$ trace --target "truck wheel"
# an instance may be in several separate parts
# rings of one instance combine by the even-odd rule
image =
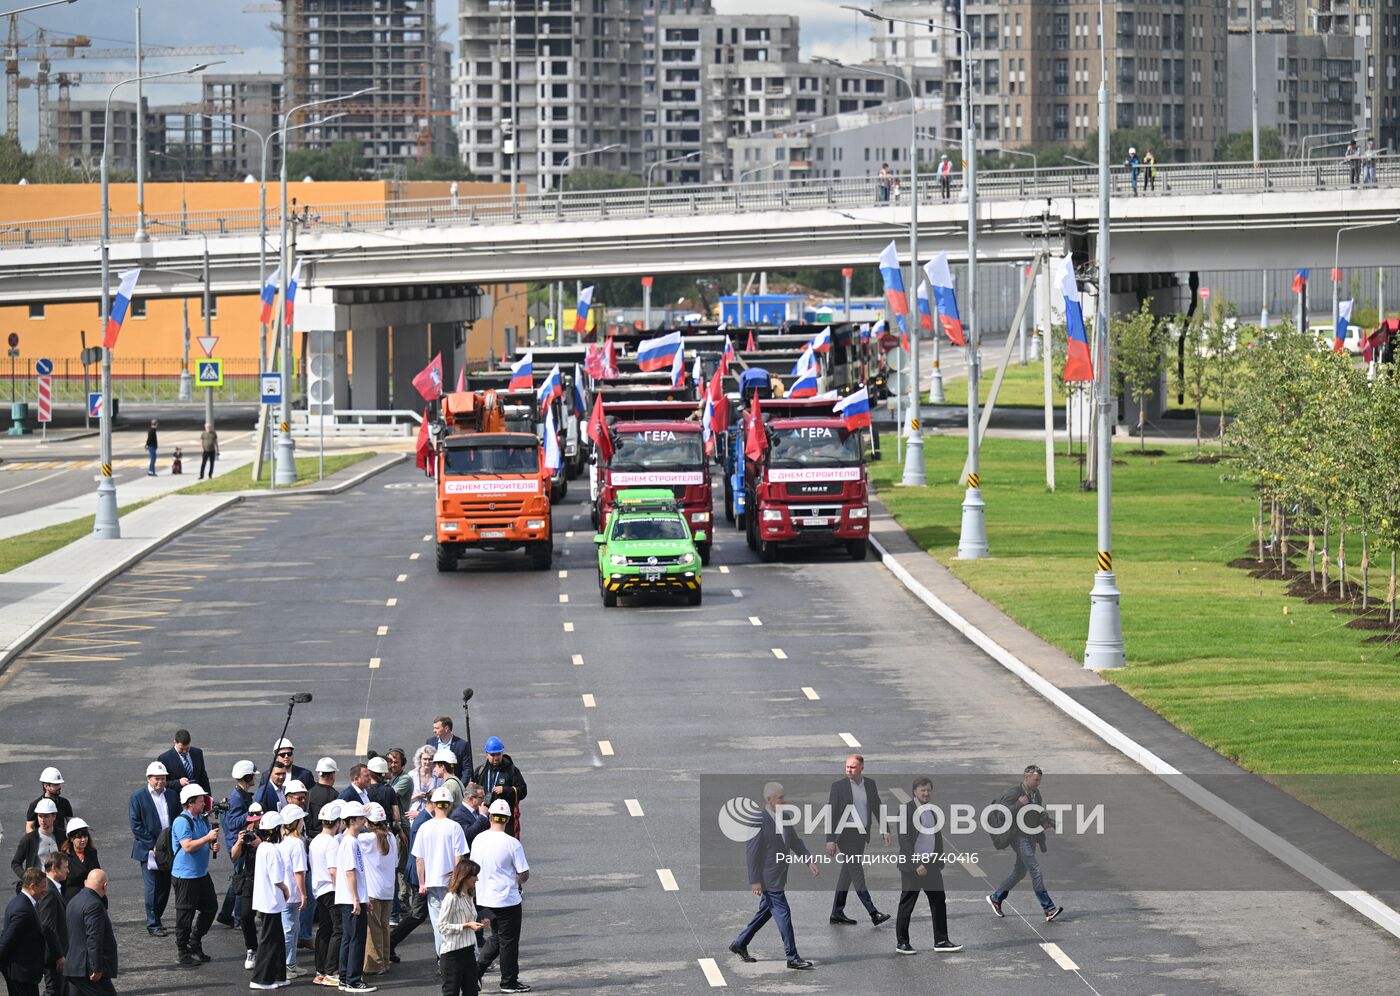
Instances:
[[[611,608],[618,606],[618,596],[616,592],[610,591],[603,587],[600,579],[600,587],[602,591],[602,602],[605,607]]]
[[[847,552],[851,558],[856,561],[862,561],[866,559],[868,546],[866,538],[857,539],[847,540],[845,544]]]
[[[456,547],[452,544],[446,544],[439,542],[436,546],[436,562],[437,570],[444,573],[455,571],[459,557]]]
[[[527,545],[527,550],[533,570],[547,570],[551,566],[553,545],[552,539]]]
[[[693,607],[702,605],[702,590],[698,587],[697,589],[686,593],[687,604]]]
[[[599,521],[598,507],[596,502],[590,505],[590,521],[595,531],[600,528]]]
[[[734,509],[734,493],[732,485],[726,475],[724,484],[725,496],[725,514],[727,521],[731,524],[736,523],[736,517]]]
[[[761,560],[766,563],[770,563],[774,562],[778,559],[779,547],[777,543],[765,541],[760,539],[758,542],[758,552]]]
[[[697,550],[699,554],[702,565],[708,566],[711,562],[712,550],[712,543],[706,543],[698,546]]]
[[[758,541],[756,533],[756,528],[752,516],[746,514],[745,531],[747,545],[751,550],[758,551]]]

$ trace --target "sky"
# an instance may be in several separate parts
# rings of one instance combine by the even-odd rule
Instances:
[[[242,48],[242,54],[152,59],[146,62],[147,73],[176,69],[207,59],[225,59],[213,72],[280,72],[280,49],[277,36],[268,27],[279,15],[265,12],[242,12],[257,0],[141,0],[143,47],[218,44]],[[803,59],[816,54],[850,61],[868,58],[870,31],[859,14],[841,9],[835,0],[714,0],[716,12],[790,14],[800,16]],[[75,3],[20,16],[20,37],[32,42],[36,29],[43,26],[53,35],[84,34],[92,38],[93,48],[134,47],[136,0],[79,0]],[[149,103],[175,103],[198,100],[199,88],[191,85],[150,84],[147,95]],[[20,90],[21,142],[32,149],[37,131],[36,91],[31,88]],[[134,59],[110,61],[54,59],[52,71],[116,71],[133,69]],[[449,27],[443,37],[453,39],[457,0],[438,0],[438,20]],[[74,100],[104,100],[111,84],[91,84],[73,88]],[[36,67],[32,61],[21,61],[21,77],[33,77]],[[0,0],[0,7],[24,6],[24,2]],[[50,99],[56,100],[56,90],[51,90]]]

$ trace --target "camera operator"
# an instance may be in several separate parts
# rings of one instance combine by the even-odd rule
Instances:
[[[254,884],[255,852],[261,841],[256,829],[263,813],[261,805],[255,802],[249,805],[244,827],[237,835],[230,847],[230,856],[238,863],[239,871],[234,875],[242,910],[241,927],[245,944],[245,953],[244,969],[253,969],[258,941],[256,917],[252,906]]]
[[[251,760],[241,760],[234,765],[232,771],[235,787],[226,799],[227,809],[224,813],[221,822],[226,839],[234,842],[246,825],[249,805],[253,802],[257,768]],[[243,870],[243,861],[232,849],[229,854],[233,859],[230,880],[222,907],[217,918],[218,922],[230,927],[239,927],[246,907],[242,902],[238,884]]]
[[[176,940],[180,966],[193,967],[212,959],[202,948],[202,939],[211,927],[218,908],[217,896],[209,870],[209,861],[218,849],[218,826],[211,827],[203,815],[210,800],[203,786],[191,783],[181,788],[180,799],[184,809],[171,823],[171,843],[175,850],[171,873],[176,909]]]

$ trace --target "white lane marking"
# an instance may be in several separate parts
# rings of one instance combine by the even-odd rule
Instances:
[[[369,663],[369,668],[374,669],[380,668],[381,664],[381,658],[377,657],[371,657]]]
[[[397,604],[397,598],[389,598],[386,602],[386,607],[395,607]]]
[[[907,791],[897,787],[890,790],[891,793],[900,804],[906,805],[913,800]]]
[[[582,698],[583,706],[586,708],[596,708],[596,701],[594,695],[589,693],[583,693]]]
[[[719,565],[719,572],[722,574],[730,574],[730,568],[725,565]]]
[[[569,602],[569,596],[567,593],[559,594],[559,601],[562,605]]]
[[[976,878],[985,879],[987,878],[986,872],[977,864],[969,862],[964,862],[963,867],[967,870],[969,874]]]
[[[840,737],[846,745],[852,748],[857,748],[862,747],[860,743],[854,736],[847,732],[843,732],[839,734]]]
[[[406,574],[401,574],[396,577],[396,582],[401,583],[405,582],[409,576]]]
[[[642,817],[644,814],[643,809],[639,801],[635,799],[625,799],[624,801],[629,814],[634,817]]]
[[[815,701],[820,699],[819,694],[811,687],[807,686],[803,686],[801,690],[803,692],[807,699]]]
[[[573,654],[571,659],[574,666],[582,666],[584,663],[583,655],[579,654]]]
[[[432,535],[424,535],[421,540],[426,542],[432,540]]]
[[[362,756],[367,753],[371,723],[371,718],[361,718],[359,721],[355,750],[356,755]]]
[[[564,632],[574,632],[574,622],[564,622],[563,625]]]
[[[416,552],[411,554],[409,560],[416,560],[420,559],[421,553]]]
[[[561,569],[558,573],[558,577],[561,579],[566,579],[568,576],[568,571]]]
[[[602,756],[614,756],[614,750],[610,740],[598,740],[599,751]]]
[[[388,625],[382,625],[377,628],[377,636],[384,636],[388,634]]]
[[[574,531],[566,531],[565,538],[574,538]]]
[[[749,621],[752,626],[759,627],[763,625],[760,618],[756,616],[750,616]]]
[[[0,495],[6,494],[44,482],[68,472],[69,470],[65,469],[25,483],[0,491]],[[83,469],[81,468],[69,468],[72,469]]]
[[[736,598],[743,598],[743,593],[741,589],[731,589],[731,594]]]
[[[1078,971],[1079,967],[1056,943],[1046,942],[1039,945],[1064,971]]]
[[[727,983],[715,960],[711,958],[704,958],[697,960],[709,985],[714,988],[727,987]]]
[[[657,869],[658,878],[664,891],[679,891],[679,887],[671,870],[666,868]]]
[[[780,660],[784,660],[788,659],[788,655],[780,648],[772,648],[771,651],[774,657]]]

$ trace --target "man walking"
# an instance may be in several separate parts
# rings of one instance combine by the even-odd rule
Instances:
[[[411,849],[417,874],[419,893],[427,897],[428,913],[432,927],[435,953],[440,953],[441,936],[437,929],[438,919],[448,880],[458,860],[468,854],[468,847],[461,827],[447,817],[454,806],[452,792],[441,786],[431,796],[432,818],[419,829]]]
[[[1044,807],[1039,787],[1043,776],[1042,769],[1033,763],[1025,768],[1021,782],[1006,792],[999,801],[1011,814],[1012,847],[1017,855],[1014,867],[996,891],[986,898],[996,916],[1004,917],[1001,906],[1012,889],[1029,872],[1035,894],[1041,905],[1046,922],[1053,921],[1063,913],[1063,908],[1054,903],[1044,885],[1036,851],[1046,852],[1045,829],[1043,825]]]
[[[44,896],[49,882],[41,870],[32,868],[25,871],[20,881],[20,890],[5,908],[3,926],[0,930],[0,974],[5,978],[9,996],[38,996],[38,984],[44,975],[45,943],[36,906]]]
[[[87,876],[84,886],[68,904],[66,912],[68,947],[64,962],[64,972],[70,991],[76,996],[115,996],[112,980],[118,973],[118,948],[105,901],[108,885],[108,874],[100,869],[93,869]]]
[[[498,799],[489,806],[490,827],[477,837],[472,846],[471,857],[480,867],[476,890],[476,899],[481,919],[490,918],[491,933],[478,953],[478,976],[482,977],[499,954],[500,960],[500,993],[526,993],[532,988],[518,980],[518,960],[523,908],[520,888],[529,879],[529,867],[519,840],[507,834],[506,829],[511,817],[511,808],[505,800]]]
[[[941,873],[942,840],[936,822],[937,817],[930,807],[932,781],[926,777],[919,777],[912,784],[913,807],[906,804],[901,815],[899,836],[902,888],[896,919],[896,952],[902,955],[913,955],[917,953],[910,943],[910,922],[921,892],[927,896],[933,920],[935,953],[952,953],[962,949],[951,941],[948,934],[946,900]]]
[[[203,751],[199,748],[191,746],[192,737],[188,730],[180,729],[174,735],[171,748],[157,758],[171,774],[169,781],[177,788],[182,788],[191,783],[207,787],[212,785],[205,767]]]
[[[488,804],[502,799],[511,806],[511,818],[506,829],[509,834],[516,837],[520,835],[519,805],[527,795],[527,786],[521,773],[505,750],[503,742],[497,737],[491,735],[484,744],[485,762],[473,774],[471,780],[484,788]]]
[[[158,420],[152,419],[150,424],[145,442],[145,446],[149,459],[147,476],[156,476],[156,465],[158,454]]]
[[[950,201],[951,189],[952,165],[947,154],[942,154],[938,168],[938,175],[941,198],[945,202]]]
[[[776,821],[776,809],[784,804],[785,790],[781,783],[771,782],[764,786],[765,807],[757,832],[746,844],[746,861],[752,893],[760,899],[759,909],[728,949],[746,962],[758,961],[748,952],[748,947],[759,930],[771,919],[776,919],[790,969],[811,969],[813,964],[799,955],[796,947],[790,909],[785,893],[789,862],[785,858],[793,854],[810,859],[810,853],[791,825],[779,830]],[[820,875],[820,868],[812,862],[809,866],[813,877]]]
[[[1141,163],[1135,148],[1130,148],[1124,165],[1129,169],[1131,176],[1131,184],[1133,196],[1138,196],[1138,188],[1139,172]]]
[[[202,948],[202,940],[212,925],[218,906],[215,889],[209,871],[209,861],[218,848],[218,826],[211,827],[204,817],[208,797],[203,787],[192,783],[180,790],[180,800],[184,808],[171,825],[171,841],[174,858],[170,873],[175,895],[178,965],[193,968],[212,959]]]
[[[67,876],[68,856],[61,851],[46,856],[44,867],[47,884],[45,892],[35,906],[45,943],[44,966],[45,996],[64,996],[67,990],[63,973],[67,944],[66,906],[62,894],[62,888]]]
[[[857,922],[844,913],[849,889],[853,886],[859,899],[876,927],[891,918],[878,910],[866,888],[863,860],[880,807],[878,790],[874,780],[863,777],[864,757],[853,753],[845,761],[845,777],[833,783],[829,791],[828,810],[833,821],[832,831],[827,834],[826,852],[829,857],[835,857],[839,851],[845,859],[841,863],[830,919],[833,925],[852,925]],[[889,833],[883,833],[883,841],[888,846],[890,842]]]
[[[877,181],[877,185],[879,197],[879,203],[883,205],[889,203],[894,180],[887,162],[881,165]]]
[[[453,733],[453,721],[450,716],[443,715],[436,718],[433,723],[433,735],[425,741],[425,745],[433,747],[435,751],[444,748],[452,751],[457,760],[453,773],[460,779],[469,773],[471,759],[469,746],[464,739]]]
[[[216,459],[219,453],[217,432],[213,428],[212,424],[206,422],[200,437],[201,449],[201,462],[199,479],[203,479],[205,475],[205,468],[208,467],[208,475],[212,480]]]
[[[179,797],[175,790],[166,788],[167,770],[160,761],[150,763],[146,770],[146,786],[133,793],[129,800],[128,814],[133,840],[131,858],[139,862],[143,880],[147,930],[153,936],[166,937],[168,931],[161,921],[168,903],[171,881],[170,871],[157,868],[154,850],[156,841],[180,809]]]

